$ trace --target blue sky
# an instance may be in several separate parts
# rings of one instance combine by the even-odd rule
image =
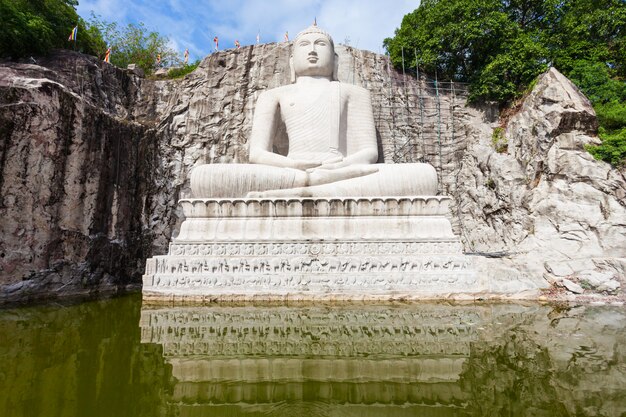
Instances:
[[[383,52],[382,42],[385,37],[393,36],[395,28],[399,27],[403,16],[417,8],[420,1],[392,0],[256,0],[231,0],[227,1],[211,0],[80,0],[76,11],[87,20],[92,12],[108,21],[121,23],[142,22],[150,29],[169,37],[173,48],[181,52],[189,48],[191,60],[202,58],[213,51],[213,37],[219,36],[220,49],[234,48],[234,42],[237,38],[242,46],[255,43],[258,31],[262,43],[282,41],[286,30],[292,39],[298,32],[311,24],[316,17],[319,26],[326,30],[333,36],[335,43],[348,43],[352,46],[377,52]]]

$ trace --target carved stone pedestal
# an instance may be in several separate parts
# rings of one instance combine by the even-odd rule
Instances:
[[[148,259],[143,280],[143,299],[182,301],[316,299],[407,299],[470,296],[481,291],[475,275],[447,218],[449,197],[427,197],[250,199],[189,199],[180,201],[186,217],[179,234],[170,245],[169,254]]]

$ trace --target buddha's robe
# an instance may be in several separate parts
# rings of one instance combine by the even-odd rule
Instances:
[[[340,82],[329,82],[326,91],[322,92],[316,100],[308,105],[301,108],[285,110],[281,105],[281,114],[289,140],[289,150],[287,156],[294,159],[324,161],[334,159],[338,157],[344,157],[346,153],[346,143],[340,139],[340,130],[346,131],[347,120],[342,120],[341,91]],[[288,103],[289,107],[297,107],[298,103]]]

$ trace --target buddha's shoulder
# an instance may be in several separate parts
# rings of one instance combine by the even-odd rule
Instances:
[[[362,87],[356,85],[345,83],[336,82],[340,84],[341,91],[346,93],[348,95],[358,97],[368,97],[370,93],[369,92],[368,90]]]
[[[287,94],[291,93],[295,91],[295,84],[289,84],[287,85],[281,86],[266,90],[261,93],[259,97],[272,98],[279,98]]]

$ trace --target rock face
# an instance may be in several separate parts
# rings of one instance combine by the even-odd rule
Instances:
[[[93,59],[64,52],[39,65],[9,64],[0,70],[0,195],[0,282],[3,286],[0,299],[23,299],[42,295],[50,297],[72,293],[86,293],[96,290],[111,291],[132,283],[132,277],[141,266],[141,259],[150,253],[149,232],[142,229],[144,209],[148,197],[157,147],[153,131],[134,120],[134,105],[139,94],[139,83],[119,70]]]
[[[258,93],[289,82],[288,43],[253,46],[209,55],[193,73],[180,80],[146,80],[92,58],[64,51],[33,64],[0,63],[0,301],[109,290],[139,284],[147,256],[167,253],[167,245],[184,218],[176,202],[189,194],[188,176],[192,167],[200,163],[247,162],[247,143]],[[530,281],[539,286],[566,276],[587,286],[616,292],[626,265],[624,197],[626,192],[624,172],[592,159],[582,146],[595,140],[595,116],[587,100],[555,69],[544,75],[516,115],[511,118],[504,136],[508,139],[508,153],[497,153],[491,141],[498,111],[491,106],[467,107],[465,86],[415,78],[390,69],[387,57],[338,45],[341,81],[364,86],[371,92],[381,158],[385,163],[426,161],[434,165],[440,175],[440,192],[454,196],[453,224],[462,237],[467,252],[508,252],[507,259],[480,260],[487,270],[500,271],[502,283],[516,293],[516,282]]]
[[[545,277],[551,283],[567,277],[591,288],[613,281],[613,286],[624,277],[624,258],[626,254],[626,184],[624,172],[596,160],[584,149],[584,145],[597,143],[598,139],[593,136],[597,128],[595,114],[589,102],[570,81],[553,68],[539,78],[540,79],[517,113],[510,119],[503,137],[509,146],[503,154],[496,151],[488,126],[477,123],[477,140],[472,140],[460,165],[458,188],[455,193],[465,246],[468,251],[493,252],[503,251],[510,254],[502,262],[511,265],[519,274],[531,277]]]

